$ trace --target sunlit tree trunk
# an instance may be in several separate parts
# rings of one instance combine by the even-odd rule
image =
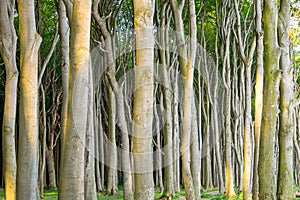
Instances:
[[[16,62],[16,49],[17,39],[16,32],[14,26],[14,11],[15,1],[10,1],[6,0],[1,3],[0,10],[0,52],[3,60],[5,64],[6,75],[5,90],[5,97],[3,118],[2,131],[2,151],[4,171],[5,193],[5,199],[16,200],[16,190],[17,168],[16,158],[15,139],[15,130],[16,112],[17,94],[18,72]]]
[[[192,0],[188,0],[189,14],[190,38],[190,49],[188,59],[185,70],[186,72],[185,76],[184,89],[184,107],[183,128],[183,132],[182,141],[180,149],[182,156],[182,176],[187,199],[191,200],[200,198],[199,192],[196,192],[195,185],[195,181],[193,176],[196,172],[193,170],[197,170],[193,166],[193,162],[196,162],[192,156],[195,156],[195,144],[191,144],[195,138],[193,127],[193,117],[197,117],[191,109],[195,109],[194,98],[193,84],[194,74],[194,67],[197,48],[197,42],[196,35],[197,29],[196,25],[195,2]]]
[[[255,102],[254,137],[254,156],[253,177],[253,181],[252,196],[253,200],[257,200],[259,199],[258,195],[259,191],[259,182],[258,169],[259,153],[260,135],[261,127],[263,99],[263,79],[264,75],[263,62],[263,36],[261,19],[262,19],[262,4],[261,0],[255,0],[256,20],[255,18],[256,26],[256,62],[256,72],[255,95]]]
[[[289,43],[289,39],[290,5],[290,0],[280,0],[280,8],[278,25],[278,29],[279,43],[281,50],[280,65],[280,69],[282,73],[282,77],[280,83],[280,120],[279,143],[279,168],[278,185],[278,189],[277,193],[280,200],[286,200],[293,199],[294,195],[293,190],[293,134],[294,130],[293,109],[292,105],[294,97],[293,71],[290,64]]]
[[[134,26],[136,33],[136,66],[135,77],[134,112],[133,111],[134,119],[133,154],[134,160],[134,167],[135,177],[134,175],[135,193],[134,195],[136,200],[149,200],[154,198],[154,187],[152,171],[153,171],[152,138],[153,103],[153,91],[154,51],[153,20],[152,0],[134,0]]]
[[[32,200],[39,199],[38,178],[38,128],[39,130],[38,121],[38,52],[42,39],[36,32],[35,16],[34,9],[34,0],[24,1],[18,1],[19,17],[20,48],[20,100],[19,137],[17,183],[17,199],[30,199]]]
[[[239,10],[239,2],[236,0],[234,0],[234,4],[237,21],[237,27],[235,31],[237,36],[241,60],[242,60],[245,67],[245,96],[244,127],[244,145],[243,143],[244,149],[244,153],[243,151],[244,159],[243,185],[243,199],[246,200],[251,199],[251,181],[253,154],[252,130],[251,128],[252,120],[251,110],[252,108],[251,102],[252,98],[252,81],[251,72],[253,57],[256,45],[255,36],[252,42],[252,46],[250,47],[249,51],[246,51],[245,43],[247,42],[247,34],[243,35],[242,33],[241,18]]]
[[[277,19],[278,15],[277,6],[277,1],[269,0],[265,0],[264,3],[263,15],[264,33],[264,58],[265,74],[264,78],[263,101],[263,106],[261,128],[259,162],[258,170],[259,174],[259,199],[269,200],[273,200],[277,199],[276,190],[277,185],[275,180],[276,166],[275,153],[276,131],[277,118],[279,110],[278,109],[279,83],[279,57],[280,51],[278,46],[277,27]]]
[[[89,83],[89,68],[90,30],[91,8],[91,0],[86,0],[82,1],[76,0],[73,3],[73,13],[71,23],[70,55],[70,67],[68,101],[68,107],[66,129],[66,133],[64,139],[64,143],[62,159],[62,167],[60,191],[60,199],[66,200],[70,199],[75,200],[80,200],[85,199],[84,192],[84,168],[85,160],[84,156],[85,148],[85,138],[87,122],[87,116],[89,99],[84,97],[88,97]]]
[[[234,188],[234,179],[232,157],[232,140],[231,119],[231,100],[232,96],[231,91],[231,73],[230,54],[229,56],[230,51],[229,46],[230,48],[230,30],[228,31],[227,29],[226,42],[224,43],[225,47],[225,55],[223,58],[223,80],[225,87],[225,91],[226,95],[225,100],[225,181],[226,197],[229,198],[234,196],[235,195]]]

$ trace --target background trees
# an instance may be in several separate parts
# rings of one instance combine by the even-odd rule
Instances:
[[[19,1],[16,9],[13,2],[5,1],[0,9],[0,42],[1,54],[0,65],[6,68],[0,68],[0,82],[2,122],[2,164],[7,198],[15,198],[16,192],[19,197],[38,199],[44,188],[59,189],[59,198],[96,199],[96,190],[111,195],[118,193],[118,186],[123,185],[123,199],[152,199],[157,188],[166,195],[175,195],[183,187],[188,199],[201,198],[200,189],[218,188],[222,194],[225,190],[227,198],[238,194],[242,191],[244,199],[251,199],[251,189],[253,198],[289,199],[293,196],[292,185],[299,182],[299,177],[291,175],[299,172],[299,115],[298,85],[299,61],[298,43],[299,33],[296,18],[291,20],[291,29],[288,33],[290,13],[295,17],[299,2],[280,1],[278,5],[272,1],[254,1],[227,0],[223,1],[126,1],[114,1],[98,0],[92,2],[40,0],[35,2],[26,3]],[[36,31],[44,38],[39,49],[40,39]],[[18,86],[18,71],[20,71],[20,82]],[[25,184],[32,185],[30,192]]]

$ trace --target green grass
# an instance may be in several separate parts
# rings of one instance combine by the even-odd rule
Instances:
[[[201,190],[201,197],[202,199],[221,200],[225,200],[224,194],[219,194],[217,189],[211,189],[209,190]],[[97,194],[99,200],[122,200],[123,198],[123,187],[121,186],[119,187],[119,191],[116,195],[112,196],[109,196],[104,193],[105,192]],[[45,190],[44,193],[44,200],[57,200],[58,193],[57,190]],[[172,200],[183,200],[185,195],[185,194],[184,190],[181,190],[181,191],[172,196]],[[156,191],[155,195],[155,199],[157,199],[167,195],[164,193],[162,194]],[[242,193],[238,193],[236,190],[238,196],[234,198],[230,198],[230,200],[238,200],[242,199]],[[4,200],[4,189],[0,187],[0,200]],[[299,187],[295,187],[295,192],[299,190]],[[300,198],[297,198],[297,200],[300,200]]]
[[[116,195],[112,196],[109,196],[104,193],[98,193],[97,195],[99,200],[122,200],[123,198],[123,187],[119,187],[119,191]],[[221,194],[217,194],[215,195],[209,194],[210,192],[214,192],[217,190],[210,190],[206,191],[201,191],[201,195],[203,199],[212,199],[216,200],[223,199],[223,196],[225,196]],[[57,200],[58,193],[57,190],[45,190],[44,193],[44,200]],[[185,194],[184,190],[181,190],[181,191],[172,196],[172,200],[179,200],[184,199]],[[162,194],[158,192],[156,192],[155,195],[155,199],[157,199],[163,196],[166,196],[166,194]],[[1,200],[3,199],[4,200],[4,189],[2,188],[0,188],[0,198]]]

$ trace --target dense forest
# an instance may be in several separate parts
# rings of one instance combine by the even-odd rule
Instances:
[[[298,194],[300,178],[300,1],[294,0],[93,0],[2,0],[0,6],[0,109],[1,132],[0,193],[8,200],[28,200],[47,199],[46,191],[55,191],[54,199],[69,200],[123,199],[127,200],[178,199],[197,200],[205,197],[208,191],[213,191],[209,198],[269,200],[284,200],[295,199]]]

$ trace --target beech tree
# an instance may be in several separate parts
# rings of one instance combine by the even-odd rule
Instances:
[[[280,68],[282,75],[280,82],[280,112],[279,145],[279,164],[278,187],[278,199],[293,199],[293,137],[294,133],[293,107],[294,91],[293,70],[291,69],[290,58],[289,36],[290,16],[291,15],[290,8],[290,0],[280,0],[280,7],[278,23],[278,35],[279,45],[281,49],[280,63]]]
[[[256,0],[255,3],[256,16],[255,18],[256,26],[255,24],[256,34],[256,72],[255,95],[255,105],[254,128],[254,157],[253,176],[253,180],[252,197],[254,200],[258,200],[259,184],[258,169],[259,153],[260,137],[262,114],[263,92],[263,79],[264,75],[263,62],[263,40],[262,21],[261,23],[262,15],[262,3],[260,0]]]
[[[264,199],[294,199],[293,187],[300,182],[300,161],[299,132],[300,128],[299,71],[298,67],[299,61],[299,2],[286,0],[274,1],[269,0],[263,1],[224,0],[220,1],[168,0],[153,1],[59,0],[18,1],[16,7],[14,1],[4,0],[0,8],[0,113],[0,121],[2,128],[2,152],[0,149],[0,187],[5,187],[5,199],[34,199],[47,198],[44,189],[58,189],[59,199],[88,199],[95,200],[103,195],[110,195],[127,200],[138,199],[170,198],[182,194],[187,199],[199,199],[210,189],[218,188],[223,198]]]
[[[278,109],[279,85],[280,78],[279,65],[279,58],[280,52],[278,44],[277,24],[278,20],[278,16],[277,1],[267,0],[264,2],[263,13],[264,41],[264,65],[265,73],[264,78],[263,101],[262,120],[261,125],[259,163],[258,169],[259,175],[259,199],[277,199],[276,190],[276,171],[275,148],[276,136]]]
[[[4,111],[3,115],[2,134],[2,151],[4,169],[5,195],[6,199],[16,200],[16,188],[17,170],[15,142],[16,130],[15,132],[16,122],[17,91],[18,76],[18,72],[16,60],[16,51],[17,39],[16,32],[14,26],[14,15],[15,1],[3,1],[0,10],[0,52],[4,62],[5,66],[6,73],[5,94]]]
[[[17,175],[17,198],[32,199],[32,200],[39,199],[38,176],[38,136],[39,132],[38,119],[38,52],[42,39],[36,31],[34,5],[34,1],[24,1],[20,0],[18,4],[20,43],[20,93],[19,124],[18,162]]]
[[[134,26],[136,33],[136,60],[135,83],[134,111],[133,115],[134,119],[134,124],[133,147],[132,151],[134,160],[134,179],[135,189],[134,198],[137,200],[149,200],[154,198],[154,185],[152,172],[153,168],[152,145],[152,130],[153,108],[153,89],[154,53],[153,17],[152,0],[134,0]]]
[[[92,192],[85,197],[85,177],[84,173],[85,169],[85,157],[86,131],[92,131],[89,124],[93,124],[91,116],[91,111],[88,105],[92,99],[86,98],[80,98],[79,96],[89,97],[89,91],[92,86],[91,76],[89,75],[90,61],[89,55],[90,43],[91,0],[86,1],[74,1],[73,5],[70,36],[70,63],[69,78],[68,105],[66,126],[66,130],[63,141],[62,169],[61,174],[60,197],[62,199],[75,199],[96,198],[96,188],[88,192]]]

